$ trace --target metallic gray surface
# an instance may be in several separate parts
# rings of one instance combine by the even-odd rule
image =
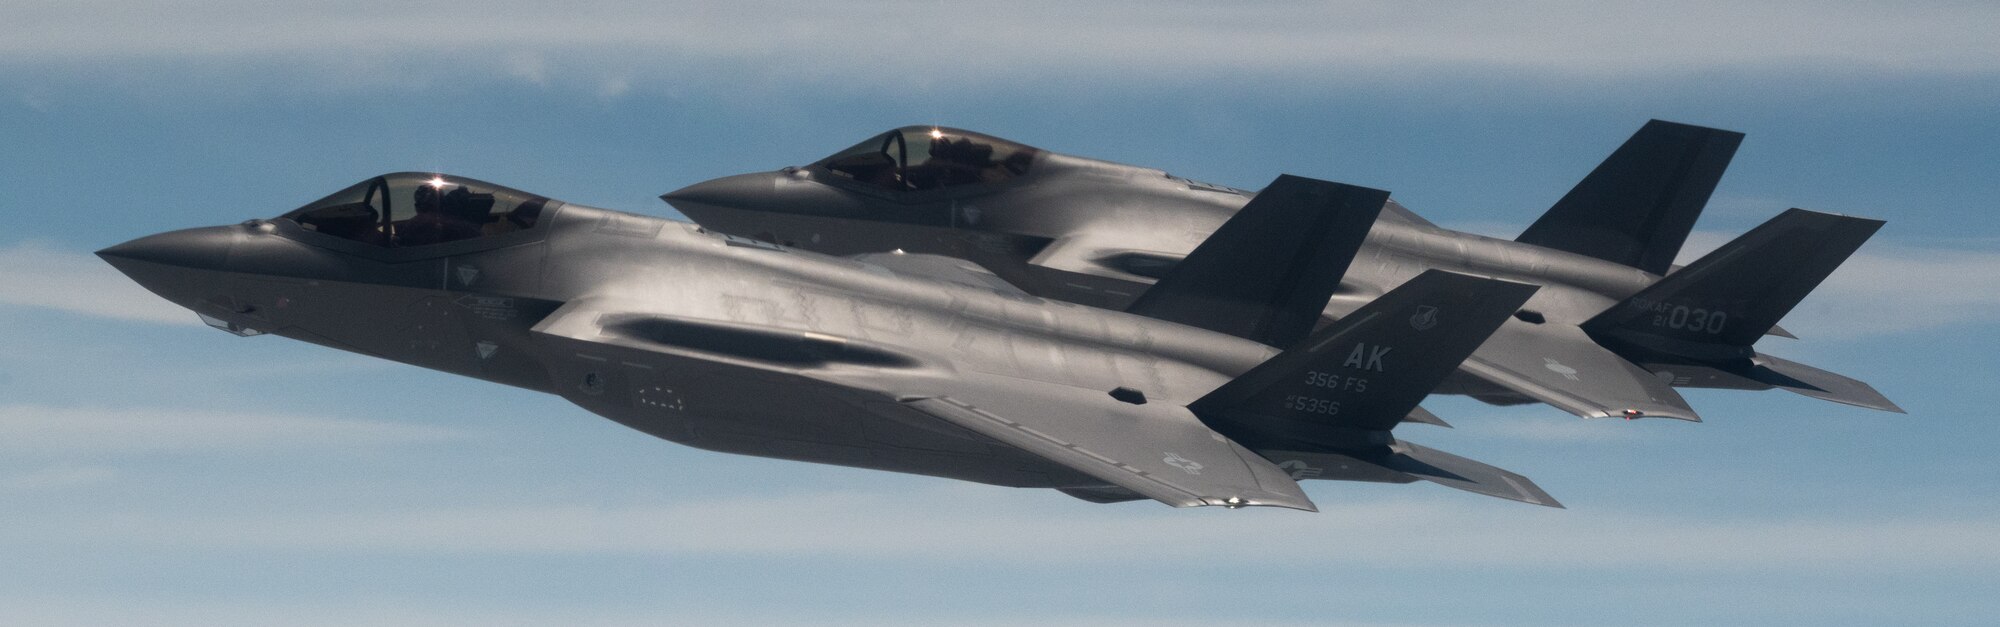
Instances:
[[[552,204],[532,229],[472,240],[405,248],[377,248],[309,230],[286,218],[150,236],[100,251],[99,255],[151,291],[235,329],[260,332],[557,395],[602,416],[664,439],[708,450],[935,476],[1006,486],[1056,488],[1098,502],[1145,496],[1175,505],[1314,507],[1294,481],[1308,478],[1406,482],[1424,478],[1471,491],[1552,506],[1555,502],[1519,476],[1466,460],[1446,475],[1427,471],[1385,429],[1364,445],[1256,452],[1209,428],[1187,405],[1280,352],[1256,342],[1160,320],[1035,297],[960,259],[917,255],[833,257],[712,232],[690,224],[569,204]]]
[[[1186,256],[1255,194],[1180,178],[1161,171],[1042,151],[1026,174],[1004,182],[898,194],[863,188],[819,165],[719,178],[665,194],[663,200],[710,229],[836,254],[900,250],[967,258],[1035,295],[1122,310],[1158,278],[1157,271],[1134,272],[1133,259],[1165,264]],[[1391,200],[1371,230],[1324,314],[1335,319],[1427,269],[1441,269],[1544,286],[1525,307],[1523,319],[1508,320],[1439,390],[1501,404],[1544,402],[1583,417],[1658,417],[1700,420],[1671,386],[1759,389],[1778,387],[1820,398],[1893,410],[1893,405],[1864,383],[1814,369],[1816,380],[1837,381],[1829,387],[1771,384],[1746,357],[1720,360],[1701,355],[1676,355],[1668,369],[1656,357],[1605,347],[1579,326],[1660,280],[1661,276],[1598,257],[1438,228]],[[1713,178],[1677,186],[1674,180],[1636,169],[1626,148],[1600,169],[1622,179],[1594,175],[1572,197],[1603,196],[1605,181],[1645,180],[1676,214],[1659,236],[1675,251],[1699,207],[1687,195],[1705,199]],[[1676,125],[1707,132],[1691,149],[1692,166],[1718,177],[1740,134]],[[1563,231],[1546,218],[1537,224],[1536,236],[1548,240]],[[1579,201],[1567,196],[1558,208],[1576,218]],[[1645,264],[1658,265],[1658,250],[1642,255]],[[1699,368],[1711,377],[1674,376]],[[1630,251],[1645,242],[1628,242],[1620,250]]]

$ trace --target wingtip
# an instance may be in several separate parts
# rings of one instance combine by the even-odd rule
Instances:
[[[1445,428],[1455,428],[1451,424],[1420,406],[1412,409],[1402,422],[1434,425]]]
[[[1564,505],[1531,480],[1515,473],[1509,481],[1518,491],[1518,498],[1510,499],[1520,502],[1559,509],[1568,509]]]
[[[1238,495],[1227,497],[1202,497],[1184,502],[1168,504],[1178,507],[1221,507],[1227,509],[1241,509],[1253,507],[1266,507],[1290,509],[1314,513],[1319,512],[1315,503],[1305,498],[1251,496],[1247,497]]]
[[[1626,420],[1637,420],[1642,418],[1679,420],[1694,423],[1704,422],[1700,416],[1690,411],[1648,411],[1633,409],[1617,410],[1603,409],[1587,414],[1577,414],[1581,419],[1592,420],[1604,418],[1616,418]]]
[[[1909,412],[1896,403],[1889,399],[1871,386],[1867,389],[1874,394],[1873,403],[1861,406],[1898,414],[1908,415]]]

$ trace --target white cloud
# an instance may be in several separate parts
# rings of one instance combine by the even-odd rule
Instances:
[[[88,316],[131,321],[176,324],[199,324],[194,314],[150,293],[93,255],[60,249],[38,242],[20,242],[0,249],[0,296],[0,304],[54,309]]]
[[[27,492],[60,490],[109,482],[117,477],[117,470],[107,467],[61,464],[43,468],[30,472],[0,477],[0,492]]]
[[[1831,337],[1850,337],[1913,332],[1953,326],[2000,323],[2000,252],[1940,249],[1934,250],[1871,245],[1859,251],[1786,318],[1786,327],[1809,338],[1824,334]]]
[[[290,627],[380,625],[415,627],[479,625],[562,625],[584,627],[683,625],[809,625],[820,627],[906,625],[974,627],[1023,625],[1111,627],[1186,627],[1215,625],[1213,618],[1121,615],[1049,616],[1057,608],[1023,607],[1025,615],[975,616],[961,611],[948,616],[930,616],[902,607],[862,607],[832,613],[820,608],[761,607],[735,610],[707,607],[655,607],[640,602],[638,609],[600,603],[590,607],[526,608],[493,601],[478,607],[448,603],[429,605],[420,602],[318,603],[307,601],[232,601],[143,599],[39,595],[14,598],[0,597],[0,624],[17,625],[151,626],[156,625],[285,625]],[[1305,621],[1259,619],[1256,624],[1274,627],[1387,627],[1436,623],[1364,623],[1321,618]]]
[[[631,88],[630,79],[623,77],[611,77],[602,80],[598,86],[597,95],[603,100],[613,100],[627,93]]]
[[[1685,74],[1723,70],[1984,74],[2000,71],[2000,41],[1989,35],[2000,8],[1986,2],[1913,9],[1886,3],[1721,2],[1661,3],[1568,0],[1483,4],[1436,2],[1081,3],[1035,0],[1003,4],[872,1],[835,3],[630,1],[579,5],[516,0],[496,3],[350,1],[301,4],[236,1],[19,0],[0,5],[0,22],[16,26],[0,44],[0,56],[19,64],[62,64],[82,60],[169,59],[240,65],[307,62],[352,70],[361,65],[409,68],[427,59],[458,72],[475,65],[495,75],[513,74],[537,82],[562,69],[600,81],[599,69],[678,75],[690,70],[902,86],[1002,78],[1033,79],[1057,72],[1175,79],[1194,73],[1321,77],[1361,72],[1386,76],[1443,68],[1591,76]]]
[[[463,438],[464,434],[444,428],[386,422],[283,415],[138,408],[64,408],[27,405],[0,405],[0,450],[12,454],[87,451],[131,452],[136,451],[184,452],[241,449],[280,449],[304,447],[427,442]]]
[[[972,486],[956,486],[913,493],[842,493],[760,498],[711,499],[674,504],[612,507],[553,505],[462,507],[429,504],[403,512],[204,513],[197,517],[121,513],[45,530],[30,521],[11,521],[0,530],[0,542],[53,541],[141,547],[155,543],[264,551],[528,554],[708,554],[1044,565],[1086,563],[1138,565],[1181,561],[1186,555],[1160,547],[1229,547],[1232,552],[1260,556],[1265,566],[1463,568],[1667,569],[1696,572],[1754,572],[1851,567],[1893,571],[1987,568],[2000,561],[2000,517],[1878,512],[1868,517],[1766,518],[1724,515],[1583,514],[1491,501],[1454,493],[1434,498],[1323,498],[1321,515],[1271,510],[1170,510],[1151,504],[1093,506],[1064,501],[1051,493]],[[1338,538],[1333,541],[1297,542],[1301,538]]]

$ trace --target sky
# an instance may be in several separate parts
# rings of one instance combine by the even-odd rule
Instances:
[[[1207,2],[484,3],[11,0],[0,6],[0,181],[0,323],[0,624],[73,625],[1188,624],[1371,625],[2000,624],[2000,468],[1990,460],[2000,429],[1987,410],[2000,328],[2000,37],[1993,3]],[[1865,379],[1911,412],[1887,415],[1776,392],[1687,391],[1706,421],[1585,421],[1544,406],[1497,408],[1450,396],[1425,402],[1457,429],[1410,425],[1398,436],[1526,474],[1569,507],[1541,508],[1419,484],[1306,483],[1321,512],[1089,504],[1059,494],[704,452],[653,439],[550,397],[280,339],[225,336],[128,282],[88,253],[148,233],[273,216],[378,173],[419,169],[466,175],[582,204],[674,217],[657,195],[716,176],[808,163],[892,126],[936,123],[1249,189],[1282,172],[1382,188],[1433,222],[1511,238],[1648,118],[1738,130],[1748,135],[1688,245],[1696,255],[1792,206],[1888,220],[1887,226],[1783,322],[1800,340],[1767,338],[1758,349]]]

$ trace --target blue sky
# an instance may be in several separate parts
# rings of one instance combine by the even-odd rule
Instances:
[[[1987,415],[2000,319],[2000,121],[1991,114],[2000,94],[2000,10],[1989,4],[1625,3],[1015,3],[977,7],[918,2],[489,4],[12,1],[0,7],[0,191],[0,544],[0,624],[1215,624],[1992,624],[2000,621],[2000,471],[1990,460],[2000,429]],[[1690,245],[1706,249],[1791,206],[1885,218],[1890,224],[1784,323],[1803,340],[1767,339],[1760,349],[1869,380],[1912,412],[1886,415],[1779,393],[1689,392],[1708,423],[1582,421],[1548,408],[1494,408],[1451,397],[1426,403],[1459,428],[1407,427],[1402,437],[1530,475],[1570,508],[1552,511],[1423,485],[1307,484],[1322,513],[1091,505],[1057,494],[715,454],[652,439],[548,397],[272,338],[240,339],[214,332],[121,279],[87,252],[150,232],[272,216],[379,172],[441,169],[586,204],[668,216],[657,194],[715,176],[809,162],[891,126],[940,123],[1253,189],[1281,171],[1383,188],[1435,222],[1511,237],[1649,117],[1723,127],[1749,134]]]

